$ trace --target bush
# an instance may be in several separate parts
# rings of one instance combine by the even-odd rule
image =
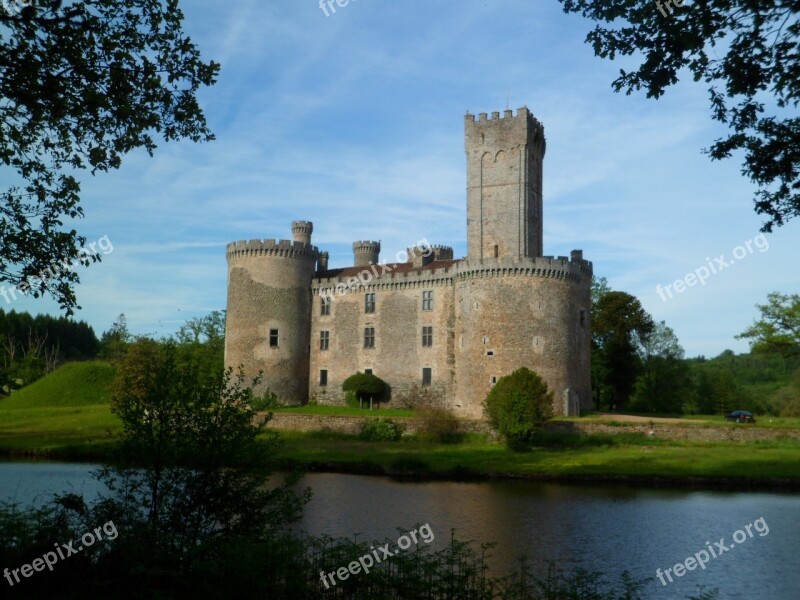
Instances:
[[[273,409],[278,408],[281,406],[276,394],[268,390],[260,397],[254,397],[251,401],[251,407],[255,410],[261,412],[269,411]]]
[[[347,378],[342,385],[342,390],[346,393],[346,397],[348,405],[358,407],[360,402],[372,400],[381,401],[387,394],[388,386],[383,380],[371,373],[361,373],[359,372]]]
[[[531,442],[535,433],[553,417],[553,393],[549,392],[546,384],[535,372],[523,367],[500,379],[491,390],[484,403],[484,414],[492,426],[505,437],[508,444],[512,449],[521,449]]]
[[[389,419],[382,419],[368,419],[362,424],[359,436],[361,439],[369,441],[398,441],[401,437],[406,427]]]
[[[432,441],[440,443],[457,443],[461,441],[463,437],[457,417],[451,412],[445,409],[439,408],[432,408],[420,411],[421,422],[419,428],[420,433],[425,434],[430,437]]]

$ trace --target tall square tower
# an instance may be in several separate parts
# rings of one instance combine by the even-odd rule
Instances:
[[[543,126],[524,106],[515,114],[507,109],[501,119],[500,112],[493,112],[490,119],[482,112],[476,120],[474,115],[467,114],[465,120],[465,146],[467,158],[467,259],[472,260],[507,258],[538,257],[543,256],[542,227],[542,168],[546,145]]]

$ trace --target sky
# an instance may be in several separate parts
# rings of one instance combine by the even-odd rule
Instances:
[[[564,15],[557,0],[423,1],[354,0],[326,14],[315,0],[182,1],[187,31],[206,57],[222,64],[218,84],[201,91],[200,99],[216,141],[161,144],[152,158],[142,151],[129,154],[118,171],[82,176],[84,219],[71,224],[91,242],[107,236],[103,261],[81,271],[76,318],[90,322],[99,336],[123,312],[133,333],[160,337],[172,334],[188,319],[226,308],[226,245],[230,241],[261,238],[291,239],[291,220],[314,221],[313,243],[330,253],[331,268],[351,265],[353,240],[380,240],[385,260],[421,239],[452,246],[457,257],[466,255],[464,115],[527,107],[544,124],[548,147],[544,165],[544,255],[565,255],[578,248],[613,289],[636,295],[653,318],[672,327],[689,356],[715,356],[725,350],[747,351],[747,343],[734,337],[754,321],[769,292],[797,293],[800,282],[800,220],[760,235],[762,218],[753,211],[754,186],[740,174],[740,160],[713,162],[701,151],[726,133],[710,116],[707,89],[685,77],[659,100],[613,92],[611,84],[621,68],[635,66],[635,59],[608,61],[596,57],[584,40],[593,24],[576,15]],[[24,297],[10,304],[0,298],[0,308],[59,315],[56,303]]]

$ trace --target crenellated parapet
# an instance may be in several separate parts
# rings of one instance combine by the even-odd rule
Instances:
[[[501,259],[467,260],[457,263],[454,279],[458,280],[516,276],[539,277],[570,280],[576,282],[582,282],[591,281],[592,269],[592,263],[582,259],[573,260],[563,256],[556,257],[546,256],[542,257],[514,259],[505,258]]]
[[[497,111],[491,113],[491,118],[485,113],[479,113],[477,118],[469,112],[465,115],[465,142],[467,151],[478,149],[482,146],[490,146],[500,139],[504,140],[507,147],[520,144],[530,144],[539,148],[544,156],[546,142],[543,124],[533,116],[527,107],[522,107],[517,110],[516,116],[512,110],[505,110],[502,115]]]
[[[453,260],[454,253],[452,247],[438,244],[433,244],[429,245],[417,245],[407,248],[408,262],[417,264],[416,259],[422,257],[431,259],[423,262],[425,264],[434,261],[449,260]]]
[[[292,228],[293,240],[301,242],[306,244],[310,244],[313,231],[313,223],[309,221],[292,221]]]
[[[373,266],[354,275],[315,278],[312,282],[312,292],[316,295],[339,295],[351,292],[362,291],[382,291],[435,286],[452,286],[454,265],[420,270],[395,270],[399,265],[388,265]]]
[[[319,256],[319,251],[317,247],[297,241],[265,239],[258,239],[254,240],[242,240],[228,244],[226,248],[226,257],[228,261],[246,257],[267,257],[271,256],[294,259],[317,261]]]
[[[374,265],[358,273],[332,277],[315,278],[312,282],[312,292],[316,295],[344,294],[350,292],[392,290],[440,285],[452,285],[455,281],[467,279],[488,279],[496,277],[534,277],[567,280],[577,283],[591,282],[592,263],[581,258],[572,259],[562,256],[552,257],[524,258],[516,260],[502,259],[475,261],[462,260],[442,267],[417,270],[400,270],[397,265]]]
[[[367,266],[378,263],[381,247],[380,241],[368,241],[357,241],[353,243],[354,262],[354,266]]]

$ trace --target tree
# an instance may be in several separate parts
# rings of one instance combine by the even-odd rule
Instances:
[[[273,528],[297,519],[308,494],[298,495],[290,490],[291,480],[279,488],[269,489],[267,483],[271,473],[268,460],[277,443],[277,432],[264,430],[271,415],[258,416],[252,406],[252,387],[240,372],[236,377],[230,369],[218,373],[215,378],[201,377],[191,365],[181,364],[176,343],[140,339],[133,343],[118,370],[112,389],[112,410],[122,421],[120,461],[116,467],[104,470],[102,478],[112,493],[109,509],[122,523],[129,518],[131,528],[141,528],[153,547],[145,551],[182,555],[238,535],[263,535]]]
[[[593,274],[591,288],[591,354],[591,371],[592,391],[595,407],[599,410],[603,404],[611,405],[611,400],[609,394],[610,390],[604,384],[608,377],[606,366],[602,358],[601,350],[603,339],[594,325],[598,318],[598,312],[601,300],[606,294],[612,291],[605,277],[597,278]]]
[[[739,339],[751,339],[751,351],[776,352],[787,358],[796,355],[800,355],[800,294],[785,295],[778,292],[768,293],[768,303],[764,305],[757,305],[762,317],[736,338]]]
[[[128,328],[127,319],[124,313],[120,313],[110,329],[102,334],[100,342],[100,355],[104,358],[112,362],[118,362],[123,359],[129,345],[132,341],[133,337]]]
[[[642,372],[635,384],[635,395],[632,407],[649,412],[666,413],[682,413],[684,401],[692,392],[688,365],[684,361],[684,352],[673,330],[662,321],[655,325],[653,332],[642,342],[639,351],[642,367]]]
[[[613,407],[618,410],[624,407],[633,391],[636,380],[641,368],[641,361],[636,348],[651,335],[655,327],[651,317],[643,308],[638,299],[624,292],[613,291],[605,293],[597,304],[595,317],[592,323],[593,335],[599,347],[598,356],[601,365],[602,383],[611,388]]]
[[[224,370],[225,332],[226,311],[214,311],[205,316],[190,319],[179,329],[175,336],[176,341],[181,349],[184,360],[193,361],[202,374],[209,374],[213,376]]]
[[[679,80],[679,73],[684,70],[709,86],[712,118],[728,126],[730,134],[714,142],[705,152],[714,160],[729,158],[735,151],[744,150],[742,172],[758,186],[755,201],[756,212],[767,216],[762,230],[767,232],[800,214],[800,119],[796,115],[800,92],[800,54],[796,45],[800,32],[800,4],[795,0],[708,0],[681,6],[673,0],[560,0],[566,13],[580,13],[585,17],[608,26],[597,25],[586,37],[597,56],[610,59],[641,53],[644,59],[635,71],[622,70],[612,85],[616,92],[623,90],[628,94],[644,88],[648,97],[658,98]]]
[[[93,173],[119,168],[126,153],[143,147],[151,156],[156,147],[156,136],[168,141],[186,138],[196,141],[213,140],[196,97],[199,88],[215,83],[219,64],[201,61],[199,50],[182,30],[183,15],[176,0],[88,0],[69,2],[36,0],[18,11],[0,10],[0,58],[0,163],[8,172],[5,180],[16,182],[0,195],[0,279],[35,297],[49,292],[69,315],[78,304],[73,287],[80,279],[73,266],[99,261],[99,254],[90,255],[79,249],[87,240],[64,223],[83,216],[77,170],[88,169]]]
[[[349,376],[342,384],[342,390],[353,394],[358,402],[374,400],[379,401],[385,397],[388,391],[388,386],[383,380],[371,373],[359,373]]]
[[[531,441],[534,434],[553,417],[553,394],[538,374],[522,366],[511,374],[500,378],[489,393],[484,403],[484,414],[494,429],[505,437],[510,447],[521,450]]]

